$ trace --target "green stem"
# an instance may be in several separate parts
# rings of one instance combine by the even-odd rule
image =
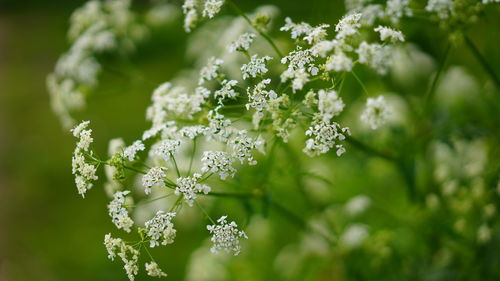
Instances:
[[[466,44],[472,52],[473,54],[482,66],[484,69],[489,75],[495,84],[496,86],[500,88],[500,80],[498,76],[496,74],[492,66],[488,63],[487,59],[483,56],[475,45],[470,39],[469,37],[465,36],[465,42]]]
[[[216,225],[216,223],[206,211],[198,202],[199,201],[195,200],[194,201],[196,204],[202,211],[205,215],[211,222],[212,224]]]
[[[442,73],[451,48],[452,47],[449,43],[445,50],[443,57],[441,60],[438,70],[432,82],[431,86],[427,92],[424,98],[424,103],[427,105],[431,99],[435,92],[437,85],[437,83]]]
[[[355,147],[369,154],[385,159],[389,161],[396,162],[398,161],[396,157],[386,152],[379,151],[356,139],[350,136],[346,136],[346,141]]]
[[[146,204],[147,204],[163,199],[168,197],[174,194],[172,193],[170,193],[165,195],[149,200],[142,201],[134,205],[124,205],[125,207],[129,207],[134,208],[141,205]]]
[[[209,192],[208,194],[200,193],[200,195],[214,196],[217,197],[227,197],[242,198],[246,198],[259,197],[261,196],[257,189],[255,192]]]
[[[143,171],[135,168],[133,167],[128,166],[124,165],[123,167],[126,169],[139,173],[144,174],[145,174],[147,173]]]
[[[178,177],[181,177],[181,174],[178,167],[177,163],[173,154],[170,154],[172,161],[175,167],[176,172]]]
[[[188,177],[191,172],[192,168],[192,166],[193,162],[196,151],[197,145],[197,139],[196,136],[193,140],[193,149],[189,165],[188,172],[187,171],[187,175]]]
[[[354,71],[351,71],[352,74],[357,81],[359,83],[363,90],[367,97],[368,95],[369,97],[369,94],[367,90],[364,85],[364,84],[361,80],[355,73]]]
[[[229,0],[227,1],[235,11],[247,21],[250,25],[251,26],[268,42],[280,58],[284,57],[283,56],[283,55],[269,36],[262,31],[254,25],[248,17],[239,8],[233,1]]]

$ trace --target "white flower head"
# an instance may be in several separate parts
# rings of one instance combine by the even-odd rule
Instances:
[[[222,65],[224,61],[222,59],[218,59],[214,57],[210,57],[208,61],[207,65],[203,67],[200,71],[199,85],[202,85],[205,81],[209,81],[217,77],[220,66]]]
[[[292,39],[296,39],[303,35],[309,34],[312,28],[309,24],[302,22],[298,24],[293,23],[291,19],[289,17],[285,18],[285,24],[282,28],[281,26],[280,31],[290,31],[291,33],[291,37]]]
[[[454,12],[455,8],[455,2],[451,0],[429,0],[426,5],[425,10],[436,13],[440,19],[446,19]]]
[[[189,177],[179,177],[177,180],[177,186],[175,190],[176,195],[182,195],[188,205],[192,206],[194,201],[197,197],[196,193],[201,193],[208,194],[212,188],[204,184],[198,183],[201,179],[202,175],[197,173],[196,172],[193,176]]]
[[[211,241],[214,243],[210,250],[214,253],[218,253],[220,251],[225,251],[228,253],[232,252],[235,256],[239,254],[241,250],[240,243],[240,239],[248,239],[247,235],[242,231],[237,230],[237,224],[233,221],[229,223],[226,221],[227,216],[222,216],[217,220],[217,224],[211,225],[207,225],[207,230],[212,234]]]
[[[253,33],[242,33],[235,41],[231,43],[228,47],[229,52],[233,52],[238,51],[242,52],[250,50],[249,49],[251,44],[255,38],[257,36]]]
[[[338,72],[342,71],[349,72],[351,71],[354,64],[351,58],[348,57],[344,52],[340,51],[328,57],[326,62],[325,69],[328,71],[333,71]]]
[[[145,147],[143,143],[139,140],[137,140],[131,145],[126,148],[123,152],[123,156],[129,160],[129,161],[133,161],[135,158],[138,151],[142,151],[145,150]]]
[[[148,263],[145,263],[145,268],[148,276],[160,278],[163,277],[167,277],[167,274],[161,270],[156,262],[152,261]]]
[[[145,222],[146,231],[147,231],[146,235],[150,240],[150,247],[152,248],[156,246],[163,245],[172,244],[176,236],[176,231],[172,222],[172,220],[176,215],[176,213],[167,213],[160,210],[156,214],[151,220]]]
[[[92,182],[98,179],[96,174],[97,170],[97,166],[93,162],[87,161],[86,157],[92,157],[93,152],[90,149],[90,145],[93,141],[91,134],[92,130],[87,128],[89,121],[84,121],[78,125],[73,129],[71,131],[75,137],[80,138],[76,146],[72,159],[72,172],[75,176],[75,183],[77,187],[78,193],[84,197],[85,193],[93,186]]]
[[[204,6],[204,10],[203,8],[202,14],[204,17],[213,18],[216,14],[220,12],[221,8],[224,3],[224,0],[206,0]]]
[[[209,138],[217,140],[222,142],[226,141],[230,133],[229,128],[232,122],[217,111],[221,107],[217,107],[209,112],[207,116],[209,123],[208,134]]]
[[[335,147],[337,150],[337,155],[339,156],[346,151],[341,144],[336,144],[337,141],[343,141],[346,137],[346,135],[350,135],[350,132],[348,128],[341,128],[339,124],[335,122],[331,122],[323,120],[313,120],[310,126],[306,132],[306,136],[311,137],[306,140],[306,145],[303,151],[310,156],[314,156],[326,153],[331,149]]]
[[[398,23],[400,18],[404,16],[411,16],[414,14],[409,6],[410,0],[388,0],[386,4],[386,8],[385,13],[388,18],[394,23]]]
[[[138,267],[139,251],[133,247],[125,243],[122,239],[118,238],[113,238],[110,233],[105,235],[104,244],[108,253],[108,258],[112,260],[117,256],[120,257],[124,264],[124,268],[130,281],[133,281],[138,273]]]
[[[340,242],[344,245],[348,247],[353,248],[360,246],[368,236],[369,234],[368,230],[366,226],[362,224],[352,224],[350,225],[349,225],[340,238]]]
[[[243,65],[241,68],[243,79],[246,79],[250,77],[256,78],[258,75],[262,75],[268,72],[268,70],[266,66],[266,62],[272,59],[270,56],[265,56],[260,58],[256,55],[253,55],[248,63]]]
[[[247,89],[249,101],[246,105],[247,110],[254,108],[257,112],[261,112],[268,108],[268,101],[276,99],[277,95],[274,90],[266,90],[267,85],[269,85],[272,79],[266,79],[259,82],[251,91],[249,87],[248,91]]]
[[[374,29],[374,31],[380,33],[380,40],[383,41],[389,41],[394,43],[399,41],[400,42],[405,42],[404,37],[401,31],[398,31],[388,27],[380,26],[380,25]]]
[[[155,155],[159,156],[166,161],[170,160],[171,157],[176,154],[181,143],[179,140],[173,139],[165,139],[160,142],[153,147],[152,152]]]
[[[355,216],[362,213],[371,205],[371,198],[365,195],[359,195],[352,198],[345,204],[344,208],[349,215],[354,216]]]
[[[326,29],[330,27],[330,25],[326,24],[322,24],[313,28],[308,32],[307,36],[304,37],[304,40],[311,44],[321,41],[325,38],[327,34]]]
[[[166,176],[166,172],[167,168],[165,167],[152,167],[142,178],[142,183],[145,188],[145,193],[148,194],[151,192],[151,187],[155,185],[165,186],[163,180]]]
[[[330,120],[334,116],[340,114],[343,110],[345,105],[342,100],[338,95],[336,91],[332,90],[330,91],[326,91],[322,89],[318,93],[318,108],[319,112],[323,115],[323,120]]]
[[[128,191],[120,191],[116,192],[113,196],[114,196],[113,200],[108,204],[108,210],[109,214],[112,219],[112,221],[118,229],[122,229],[126,231],[126,232],[130,232],[132,227],[134,223],[132,219],[131,219],[125,206],[126,200],[126,196],[131,192],[127,190]]]
[[[359,28],[361,27],[360,21],[362,14],[358,13],[353,13],[343,17],[337,24],[335,27],[335,31],[337,32],[336,39],[343,39],[349,36],[351,36],[357,33]]]
[[[201,160],[202,162],[202,166],[201,171],[203,172],[218,173],[221,179],[224,180],[229,176],[233,177],[236,171],[236,170],[232,165],[232,160],[230,156],[227,152],[221,151],[205,151]]]
[[[221,83],[222,88],[214,92],[214,97],[219,101],[217,102],[221,105],[223,104],[223,100],[227,98],[233,98],[236,96],[236,92],[234,91],[233,87],[237,85],[238,81],[234,80],[228,80],[224,79]]]
[[[374,130],[386,123],[389,117],[392,113],[392,107],[389,106],[385,100],[384,96],[382,95],[375,98],[367,98],[366,106],[360,118],[365,123],[373,130]]]
[[[254,139],[248,136],[246,130],[241,130],[234,136],[230,139],[228,144],[232,151],[231,156],[235,159],[239,160],[243,164],[245,160],[250,165],[256,165],[257,163],[253,157],[252,152],[256,147],[256,143]]]

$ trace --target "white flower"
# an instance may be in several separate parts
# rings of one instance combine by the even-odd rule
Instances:
[[[191,177],[181,177],[177,179],[177,186],[175,190],[176,195],[182,195],[188,205],[192,206],[194,201],[197,197],[196,193],[201,193],[208,194],[211,189],[208,185],[198,183],[202,176],[201,174],[196,173]]]
[[[199,85],[203,84],[205,81],[209,81],[217,77],[220,66],[222,65],[224,61],[222,59],[218,59],[214,57],[210,57],[208,61],[207,65],[203,67],[200,71]]]
[[[82,121],[81,123],[76,126],[72,129],[69,131],[72,132],[73,136],[78,138],[80,137],[80,133],[87,128],[90,123],[90,121]]]
[[[171,221],[176,215],[176,213],[167,213],[160,210],[156,214],[151,220],[145,222],[145,225],[147,233],[146,234],[149,239],[150,237],[150,247],[152,248],[156,246],[163,245],[172,244],[176,236],[176,231],[172,222]]]
[[[160,278],[163,277],[167,277],[167,274],[161,270],[156,262],[152,261],[149,263],[145,263],[145,268],[148,275],[152,277],[156,277]]]
[[[92,130],[86,129],[89,124],[89,120],[81,123],[71,130],[71,131],[75,137],[79,138],[79,140],[74,151],[72,159],[72,172],[75,176],[75,183],[77,187],[78,193],[84,197],[85,193],[93,186],[92,182],[98,179],[96,174],[97,166],[92,163],[86,161],[86,154],[90,155],[91,158],[93,153],[90,149],[90,145],[93,141],[91,134]]]
[[[386,9],[385,13],[387,17],[389,17],[392,22],[395,23],[399,22],[399,19],[404,16],[412,16],[412,11],[409,6],[410,0],[388,0],[386,4]]]
[[[147,119],[152,121],[154,127],[167,125],[167,117],[179,117],[188,119],[192,119],[194,114],[201,111],[201,105],[205,103],[210,91],[202,87],[197,87],[194,93],[188,93],[184,87],[172,87],[171,83],[165,82],[154,91],[152,97],[152,105],[147,108]]]
[[[340,21],[339,21],[335,27],[335,31],[337,32],[336,39],[343,39],[349,36],[356,34],[361,26],[359,22],[361,18],[362,15],[359,13],[355,13],[344,16]]]
[[[248,239],[247,235],[242,231],[237,230],[237,225],[233,220],[230,224],[226,221],[227,216],[222,216],[217,220],[217,224],[213,225],[207,225],[207,230],[212,234],[211,241],[214,243],[210,250],[214,253],[218,253],[220,251],[225,251],[228,253],[232,252],[235,256],[239,254],[241,250],[240,243],[241,238]]]
[[[371,204],[371,200],[368,196],[364,195],[359,195],[352,198],[345,204],[344,208],[349,215],[354,216],[355,216],[364,212]]]
[[[142,183],[145,188],[145,193],[148,194],[151,192],[151,187],[154,185],[158,185],[163,186],[164,184],[163,180],[166,176],[165,171],[168,169],[165,167],[152,167],[142,178]]]
[[[198,22],[198,14],[196,9],[190,9],[185,12],[184,28],[186,32],[191,32],[191,30],[195,27],[197,22]]]
[[[239,161],[243,164],[245,160],[250,165],[255,165],[258,163],[254,159],[252,155],[252,150],[256,148],[256,144],[253,138],[249,137],[246,130],[240,130],[238,134],[234,136],[230,139],[228,144],[232,151],[231,156]]]
[[[109,214],[112,219],[112,221],[118,229],[123,229],[127,232],[130,232],[132,227],[134,223],[132,219],[130,218],[127,210],[125,206],[126,196],[131,192],[127,190],[128,191],[120,191],[115,193],[112,201],[108,205],[108,210]]]
[[[105,235],[104,244],[108,253],[108,258],[112,260],[118,255],[122,260],[124,264],[124,268],[130,281],[133,281],[138,273],[138,266],[137,266],[139,255],[139,251],[131,246],[126,244],[123,240],[119,238],[112,238],[110,233]]]
[[[277,99],[277,95],[274,90],[266,90],[267,85],[271,82],[271,79],[266,79],[259,82],[250,92],[250,87],[248,90],[247,88],[249,101],[246,105],[247,110],[254,108],[257,112],[261,112],[268,108],[267,100]]]
[[[143,143],[139,140],[137,140],[130,146],[129,146],[124,150],[123,155],[126,158],[130,161],[133,161],[138,151],[142,151],[145,150],[145,147]]]
[[[218,173],[221,179],[224,180],[229,176],[233,177],[236,171],[232,166],[232,160],[227,152],[219,151],[205,151],[201,160],[202,162],[202,166],[201,171],[203,172]]]
[[[337,155],[339,156],[346,151],[340,143],[336,145],[336,141],[341,141],[345,139],[346,135],[350,135],[350,132],[348,128],[341,128],[339,124],[335,122],[329,122],[322,120],[314,120],[311,125],[306,132],[306,136],[309,136],[310,138],[306,140],[306,145],[303,151],[310,156],[319,155],[328,152],[331,148],[335,147],[337,150]]]
[[[204,8],[202,12],[202,14],[204,17],[213,18],[220,10],[225,1],[221,0],[206,0],[205,3]]]
[[[295,92],[302,89],[306,83],[310,81],[309,77],[310,77],[309,73],[306,72],[305,69],[301,69],[297,70],[288,69],[282,73],[280,78],[281,78],[282,83],[290,79],[292,79],[292,88],[293,92]]]
[[[198,21],[198,16],[197,5],[201,2],[198,0],[185,0],[182,9],[185,16],[184,24],[184,28],[186,32],[190,32],[196,25]]]
[[[214,96],[217,100],[218,98],[218,103],[222,105],[222,101],[227,98],[233,98],[237,95],[233,88],[239,82],[235,80],[228,80],[224,79],[221,83],[222,88],[214,92]]]
[[[232,43],[228,47],[229,52],[240,51],[246,51],[250,48],[250,44],[252,43],[256,36],[254,33],[243,33],[243,34],[239,36],[239,38]]]
[[[165,139],[160,142],[153,147],[152,152],[153,154],[161,157],[166,161],[170,160],[170,156],[171,157],[178,152],[177,151],[181,143],[179,140],[169,139]]]
[[[194,139],[199,136],[202,135],[206,135],[208,130],[208,128],[202,125],[196,125],[192,126],[186,126],[179,130],[179,134],[184,137],[186,137],[190,139]]]
[[[230,120],[225,118],[223,115],[218,113],[218,109],[221,107],[218,107],[208,112],[207,118],[209,121],[209,137],[223,142],[226,141],[230,133],[229,130],[229,126],[231,125],[231,121]]]
[[[483,244],[491,240],[492,234],[492,232],[490,228],[487,224],[483,224],[478,228],[477,233],[477,238],[478,242]]]
[[[388,27],[380,26],[380,25],[374,29],[375,32],[379,32],[380,34],[380,40],[385,42],[388,38],[390,42],[405,42],[404,37],[401,31],[398,31]]]
[[[357,47],[359,48],[355,51],[358,55],[358,62],[360,63],[369,65],[369,66],[380,74],[385,74],[392,61],[392,58],[390,52],[390,46],[384,46],[377,44],[369,44],[364,41]]]
[[[291,19],[289,17],[285,18],[285,20],[286,24],[284,26],[280,28],[280,31],[291,31],[291,38],[296,40],[299,36],[308,34],[311,30],[312,28],[309,24],[302,22],[298,24],[293,23]]]
[[[328,57],[327,61],[326,62],[325,69],[328,71],[335,71],[337,72],[344,71],[348,72],[352,70],[353,64],[353,63],[352,59],[345,55],[345,53],[341,51],[338,51],[340,52],[337,52],[333,55]]]
[[[327,24],[322,24],[313,28],[308,32],[307,36],[304,37],[304,40],[311,44],[318,42],[322,40],[326,37],[327,34],[325,29],[331,26]]]
[[[340,238],[340,242],[344,245],[348,247],[353,248],[357,247],[362,244],[364,240],[368,237],[368,231],[365,225],[359,224],[353,224],[349,225]]]
[[[288,70],[297,71],[302,70],[307,71],[313,75],[317,75],[318,69],[314,64],[314,58],[311,53],[310,49],[301,50],[303,49],[301,47],[297,47],[297,49],[292,51],[286,56],[281,59],[281,64],[288,64]]]
[[[258,76],[256,75],[261,75],[267,73],[268,71],[267,67],[266,66],[266,62],[272,59],[270,56],[265,56],[259,59],[257,55],[253,55],[250,60],[248,64],[244,64],[241,68],[243,75],[242,74],[243,79],[246,79],[250,77],[256,78]]]
[[[370,126],[370,128],[374,130],[386,123],[388,118],[392,112],[392,108],[388,105],[383,96],[379,96],[375,98],[368,98],[365,109],[360,117],[363,122]]]
[[[326,41],[321,41],[316,43],[315,45],[311,47],[311,54],[314,56],[326,57],[327,53],[331,51],[337,44],[336,40],[329,41],[325,40]]]
[[[322,89],[318,93],[318,110],[322,115],[324,120],[330,120],[334,116],[340,114],[343,110],[345,105],[342,100],[338,95],[336,91],[332,90],[328,92]]]
[[[443,19],[447,19],[453,12],[455,8],[455,6],[454,1],[448,0],[429,0],[426,5],[425,10],[429,11],[430,12],[434,12],[438,14],[439,18]]]

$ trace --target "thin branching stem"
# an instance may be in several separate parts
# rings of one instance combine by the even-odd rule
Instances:
[[[271,38],[265,33],[253,24],[249,17],[248,17],[233,1],[229,0],[227,1],[234,10],[248,22],[251,27],[255,30],[269,43],[276,53],[280,58],[283,58],[283,55]]]
[[[492,66],[488,63],[487,59],[483,56],[476,46],[471,40],[469,37],[465,36],[465,42],[468,47],[484,69],[489,75],[497,87],[500,88],[500,79],[495,72]]]

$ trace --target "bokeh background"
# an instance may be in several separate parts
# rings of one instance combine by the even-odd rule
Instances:
[[[121,263],[108,261],[102,241],[104,235],[113,228],[106,210],[108,199],[99,182],[84,200],[77,194],[71,173],[71,156],[75,140],[64,130],[51,110],[45,84],[46,75],[52,71],[58,56],[69,47],[66,37],[69,15],[85,1],[53,0],[48,1],[26,0],[1,0],[0,5],[0,280],[10,281],[25,280],[126,280]],[[119,73],[103,72],[99,93],[90,98],[87,111],[80,117],[92,120],[95,140],[106,140],[120,135],[129,143],[147,126],[144,116],[151,91],[159,84],[169,79],[184,65],[186,38],[180,23],[152,32],[150,40],[140,45],[135,53],[127,58],[103,58],[109,66],[123,70]],[[319,166],[328,167],[332,179],[325,184],[335,191],[328,193],[316,190],[318,199],[327,194],[328,199],[341,201],[361,193],[368,194],[383,207],[382,211],[371,214],[373,223],[397,230],[397,237],[390,236],[403,245],[404,251],[394,258],[394,268],[408,268],[398,279],[413,275],[413,280],[456,280],[457,272],[427,274],[434,268],[426,252],[433,242],[419,239],[422,233],[440,225],[438,221],[426,230],[400,227],[394,216],[411,225],[408,220],[418,220],[415,209],[408,201],[404,180],[393,166],[382,159],[367,160],[363,153],[350,148],[343,160],[321,158]],[[460,103],[444,108],[442,119],[452,118],[451,126],[439,128],[443,135],[459,133],[466,138],[485,135],[492,147],[498,139],[500,121],[498,92],[482,91],[484,85],[490,83],[487,75],[467,49],[453,49],[448,65],[465,66],[478,85]],[[264,218],[254,218],[252,224],[255,241],[250,254],[244,258],[254,260],[252,268],[237,260],[232,266],[233,277],[226,280],[295,280],[276,275],[275,261],[279,252],[301,235],[301,230],[277,213],[270,212],[271,227]],[[280,8],[281,14],[316,24],[324,22],[334,24],[345,11],[342,1],[322,0],[311,1],[293,0],[266,1],[242,0],[237,2],[246,11],[270,2]],[[177,242],[156,254],[171,280],[184,280],[192,251],[203,244],[207,234],[202,227],[187,223],[180,226]],[[371,280],[357,271],[366,266],[373,270],[374,265],[363,265],[365,258],[338,256],[326,260],[312,255],[303,262],[309,263],[311,280]],[[493,67],[500,73],[500,55],[498,51],[500,16],[497,9],[486,15],[486,19],[468,32]],[[444,45],[443,35],[435,25],[408,21],[405,26],[406,36],[427,54],[431,71],[443,53]],[[470,254],[470,276],[476,273],[477,280],[500,280],[499,237],[494,235],[491,243]],[[416,95],[425,90],[429,79],[430,73],[406,88],[394,84],[392,89]],[[322,267],[332,261],[345,279],[329,273],[318,274]],[[489,150],[491,174],[498,170],[498,149]],[[294,205],[295,196],[285,202],[299,214],[309,207]],[[360,88],[353,80],[345,86],[356,96],[360,96]],[[388,272],[381,272],[374,280],[399,280]],[[403,259],[415,254],[414,264],[398,264],[398,256]],[[96,150],[105,155],[107,142],[96,141]],[[258,233],[272,227],[274,235],[258,237]],[[147,4],[138,0],[134,5],[139,11]],[[285,155],[277,154],[277,160],[286,159]],[[293,173],[293,165],[284,168]],[[235,213],[245,213],[234,206]],[[379,83],[374,83],[371,88],[376,89]],[[379,215],[389,211],[389,216]]]

